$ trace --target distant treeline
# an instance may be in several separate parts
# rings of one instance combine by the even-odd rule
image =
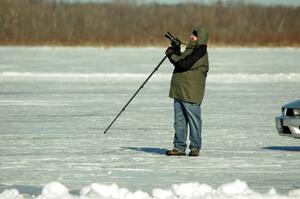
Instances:
[[[0,45],[85,45],[102,46],[131,45],[135,46],[168,45],[164,35],[167,30],[186,42],[194,26],[202,25],[209,30],[210,36],[209,43],[215,45],[249,45],[280,46],[300,46],[300,7],[292,7],[276,6],[270,7],[240,3],[224,4],[220,1],[212,5],[202,5],[193,3],[172,5],[152,4],[135,4],[131,2],[117,1],[110,3],[89,3],[73,4],[47,0],[0,0]]]

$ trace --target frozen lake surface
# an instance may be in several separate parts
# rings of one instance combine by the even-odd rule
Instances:
[[[89,198],[97,197],[120,198],[125,189],[132,194],[127,198],[144,198],[148,197],[161,198],[197,198],[203,193],[211,193],[202,198],[233,198],[241,194],[256,198],[275,198],[282,194],[288,198],[300,198],[300,140],[279,136],[275,128],[274,117],[280,114],[283,103],[300,98],[300,48],[209,48],[210,65],[205,96],[202,106],[203,132],[203,149],[200,157],[168,157],[164,155],[166,150],[172,148],[173,134],[173,101],[167,96],[173,66],[166,60],[105,136],[103,131],[164,56],[164,48],[78,48],[46,47],[0,47],[0,198],[28,198],[43,193],[39,198],[70,198],[68,191],[74,196]],[[200,195],[188,196],[194,190],[200,190]],[[113,196],[103,193],[120,193]]]

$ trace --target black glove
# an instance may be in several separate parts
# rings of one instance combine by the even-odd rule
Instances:
[[[176,38],[171,42],[171,46],[173,47],[173,50],[176,55],[179,55],[180,53],[180,49],[181,51],[180,46],[182,42],[178,39]]]
[[[174,50],[173,47],[168,47],[166,51],[165,50],[165,54],[169,57],[170,57],[174,54]]]
[[[180,47],[181,41],[180,40],[176,40],[176,41],[171,43],[171,45],[175,54],[178,54],[176,55],[180,54],[180,49],[181,51]]]

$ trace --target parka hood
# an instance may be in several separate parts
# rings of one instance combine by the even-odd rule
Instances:
[[[207,45],[208,41],[208,32],[205,28],[201,27],[197,27],[192,30],[195,31],[196,31],[198,35],[197,45]]]
[[[198,40],[197,41],[193,41],[191,40],[188,42],[187,49],[192,49],[196,47],[197,46],[203,45],[207,45],[208,41],[208,32],[205,28],[201,27],[197,27],[193,29],[192,32],[195,31],[196,31],[198,36]]]

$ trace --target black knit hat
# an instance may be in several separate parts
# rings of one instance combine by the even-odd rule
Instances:
[[[193,30],[192,34],[197,37],[198,37],[198,34],[196,30]]]

